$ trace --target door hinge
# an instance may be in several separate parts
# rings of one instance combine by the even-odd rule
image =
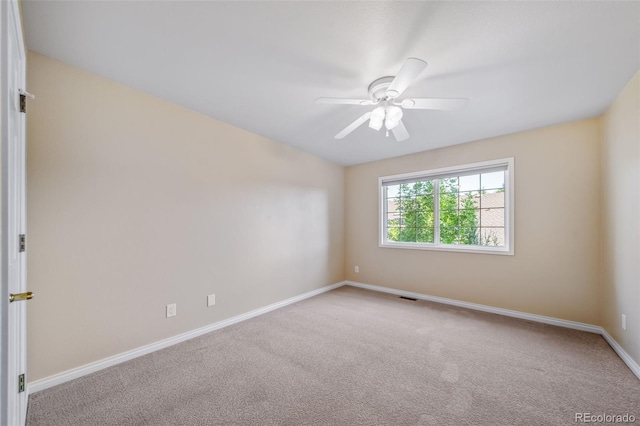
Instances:
[[[18,393],[24,392],[25,390],[25,374],[20,374],[18,377]]]
[[[31,99],[35,99],[34,95],[21,89],[19,89],[19,108],[21,113],[26,113],[27,103],[27,97]]]
[[[24,234],[20,234],[19,237],[19,252],[25,252],[26,248],[26,235]]]
[[[22,93],[20,93],[20,105],[19,105],[21,114],[22,113],[26,113],[26,94]]]

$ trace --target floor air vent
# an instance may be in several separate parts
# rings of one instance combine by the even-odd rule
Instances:
[[[403,296],[399,296],[399,298],[407,300],[415,301],[418,299]]]

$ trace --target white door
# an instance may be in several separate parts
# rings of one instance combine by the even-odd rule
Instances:
[[[1,108],[2,114],[2,148],[1,201],[2,209],[2,299],[2,361],[2,415],[0,423],[12,426],[25,425],[27,404],[26,375],[26,254],[21,236],[26,234],[25,207],[25,170],[26,166],[25,113],[21,112],[21,93],[25,88],[25,51],[22,36],[21,20],[16,0],[2,0],[2,55],[0,61],[2,68]]]

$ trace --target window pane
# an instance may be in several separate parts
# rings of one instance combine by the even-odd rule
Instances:
[[[464,176],[459,177],[459,187],[460,191],[480,191],[480,174],[476,175]]]
[[[455,177],[453,178],[449,178],[441,179],[440,182],[440,191],[441,195],[444,194],[456,194],[459,192],[458,185],[458,179],[459,178]]]
[[[409,185],[410,184],[403,184],[399,185],[399,195],[404,198],[405,197],[410,197],[411,195],[411,191]]]
[[[449,178],[440,180],[440,242],[444,244],[473,245],[489,244],[494,245],[504,245],[504,230],[500,228],[505,225],[504,206],[504,171]],[[480,227],[490,227],[493,232],[486,231],[482,233]],[[485,203],[481,211],[481,202]],[[481,239],[485,236],[485,242]]]
[[[434,213],[431,211],[419,211],[415,213],[415,226],[423,228],[433,228],[434,222]]]
[[[459,199],[458,207],[461,209],[468,209],[479,208],[480,195],[479,191],[468,191],[466,192],[460,192]]]
[[[417,237],[417,242],[426,243],[433,243],[434,241],[434,231],[433,227],[429,228],[418,228],[416,229]]]
[[[457,242],[458,236],[458,230],[459,230],[458,226],[450,226],[440,225],[440,242],[443,244],[453,244]]]
[[[493,192],[487,191],[481,195],[480,200],[480,207],[485,208],[504,207],[504,192],[496,192],[494,189]]]
[[[399,214],[393,213],[388,213],[387,216],[387,227],[397,227],[402,225],[401,221],[401,217]]]
[[[504,175],[505,175],[504,171],[498,171],[500,172],[485,173],[481,175],[481,189],[485,190],[496,189],[504,189]]]
[[[457,216],[458,204],[458,199],[457,194],[441,193],[440,196],[440,207],[441,217],[452,214]]]
[[[461,227],[465,227],[470,228],[479,226],[480,214],[480,210],[474,209],[466,209],[464,210],[459,210],[458,219],[458,225]]]
[[[386,192],[387,198],[398,197],[399,195],[399,185],[391,185],[386,187],[387,189],[387,194]]]
[[[399,227],[389,227],[387,230],[387,240],[390,241],[399,241],[400,229]]]
[[[387,201],[387,212],[393,213],[399,210],[400,202],[400,198],[388,198]]]
[[[410,197],[412,198],[403,198],[400,200],[399,209],[402,212],[412,212],[418,210],[419,210],[419,204],[418,200],[414,197]]]
[[[401,216],[401,222],[402,226],[415,228],[416,227],[417,215],[415,211],[409,211],[407,212],[403,212]]]
[[[497,228],[481,228],[480,235],[480,240],[481,245],[486,246],[496,246],[505,247],[505,229],[496,227]]]
[[[479,245],[479,228],[472,227],[461,227],[457,243],[464,245]]]
[[[426,211],[433,211],[434,209],[434,197],[431,193],[431,195],[421,195],[417,196],[415,204],[416,208],[415,210]]]
[[[409,198],[414,198],[419,195],[425,195],[433,193],[433,183],[430,181],[418,181],[420,182],[415,182],[403,184],[399,185],[399,196]]]
[[[434,228],[434,194],[433,181],[425,180],[397,185],[397,197],[387,198],[387,237],[388,241],[411,242],[433,242]]]
[[[400,229],[400,232],[399,241],[406,242],[416,242],[416,228],[414,227],[404,227]]]
[[[431,181],[420,181],[422,182],[417,182],[415,183],[413,188],[416,196],[424,196],[433,195],[433,182]]]
[[[494,208],[492,209],[482,209],[480,215],[480,227],[505,227],[505,219],[504,208]]]
[[[458,210],[454,209],[455,210],[440,210],[440,226],[453,227],[457,227],[459,223]]]

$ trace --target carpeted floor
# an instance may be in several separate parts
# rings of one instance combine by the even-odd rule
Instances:
[[[575,424],[575,413],[610,414],[632,414],[640,423],[640,382],[622,362],[601,336],[423,301],[409,301],[393,296],[346,286],[244,322],[31,395],[27,425],[284,425],[534,425]]]

